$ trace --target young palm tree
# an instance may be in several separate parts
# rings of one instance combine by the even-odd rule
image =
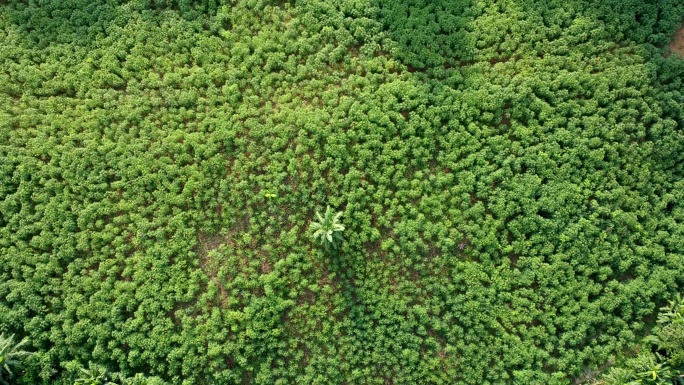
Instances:
[[[91,362],[88,369],[80,368],[81,376],[75,380],[74,385],[116,385],[112,383],[107,381],[107,370],[99,366],[95,365]]]
[[[334,249],[335,250],[343,240],[341,232],[346,228],[338,222],[343,213],[341,212],[334,213],[328,205],[323,217],[319,212],[315,212],[319,221],[311,223],[310,227],[314,232],[312,236],[315,239],[320,239],[321,243],[326,250]]]
[[[20,358],[32,354],[30,353],[19,349],[22,345],[26,344],[28,340],[25,337],[21,342],[14,344],[14,334],[8,338],[4,338],[4,334],[0,334],[0,384],[4,385],[8,385],[10,384],[9,380],[14,376],[14,374],[11,368],[18,370],[21,366]]]

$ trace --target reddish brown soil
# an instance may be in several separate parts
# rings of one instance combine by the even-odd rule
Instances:
[[[678,30],[669,46],[670,49],[670,53],[678,53],[683,56],[684,56],[684,27],[682,27],[682,28]]]

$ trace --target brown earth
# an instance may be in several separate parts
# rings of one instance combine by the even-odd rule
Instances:
[[[669,46],[670,52],[671,53],[678,53],[683,56],[684,56],[684,27],[682,27],[682,28],[678,30]]]

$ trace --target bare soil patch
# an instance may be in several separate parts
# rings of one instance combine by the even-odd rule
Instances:
[[[677,53],[684,57],[684,26],[677,31],[674,37],[669,46],[670,54]]]

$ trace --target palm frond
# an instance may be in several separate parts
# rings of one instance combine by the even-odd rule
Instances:
[[[338,234],[346,229],[339,221],[343,213],[342,211],[335,213],[328,204],[324,213],[316,212],[315,215],[319,222],[312,222],[309,228],[313,231],[312,238],[316,239],[320,238],[321,244],[325,249],[336,248],[338,244],[336,241],[342,242],[343,238]]]
[[[29,341],[26,337],[21,341],[17,343],[14,343],[14,334],[7,338],[5,337],[4,334],[0,334],[0,384],[6,384],[8,383],[5,378],[5,374],[7,374],[7,379],[11,379],[14,375],[12,368],[17,369],[21,369],[21,363],[19,358],[27,356],[33,353],[25,351],[19,349]]]

